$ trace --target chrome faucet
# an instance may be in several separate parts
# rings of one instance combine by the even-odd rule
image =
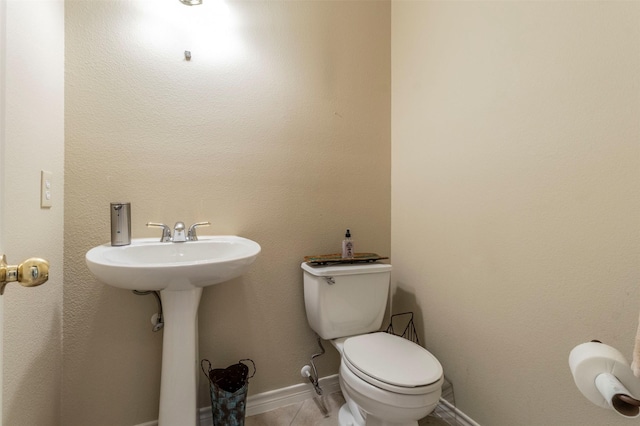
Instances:
[[[185,231],[185,227],[184,223],[179,221],[174,225],[173,242],[185,242],[186,240]]]
[[[145,225],[148,227],[158,227],[162,228],[161,242],[175,242],[198,241],[198,239],[196,231],[197,227],[205,226],[209,226],[211,222],[201,222],[195,223],[189,227],[185,236],[185,223],[180,221],[174,225],[173,235],[172,237],[171,229],[166,224],[150,222]]]

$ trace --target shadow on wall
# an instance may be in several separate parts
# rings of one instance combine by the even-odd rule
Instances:
[[[399,314],[407,312],[413,312],[413,321],[416,326],[416,334],[421,345],[425,346],[425,336],[423,328],[419,325],[424,324],[423,319],[422,311],[418,305],[415,294],[409,292],[402,287],[411,288],[399,282],[396,287],[395,292],[392,296],[392,314]],[[410,319],[409,315],[404,316],[399,316],[393,319],[394,334],[402,334],[406,327]]]

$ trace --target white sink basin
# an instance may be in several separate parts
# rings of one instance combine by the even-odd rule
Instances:
[[[251,265],[261,250],[260,245],[252,240],[235,236],[201,236],[198,241],[191,241],[179,243],[159,242],[157,238],[147,238],[133,239],[131,245],[115,247],[108,243],[89,250],[86,255],[86,262],[91,272],[102,282],[109,285],[130,290],[185,290],[217,284],[239,276]]]

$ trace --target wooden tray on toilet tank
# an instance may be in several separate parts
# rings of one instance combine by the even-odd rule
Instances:
[[[304,261],[311,265],[347,264],[360,263],[375,262],[375,261],[388,259],[388,257],[383,257],[375,253],[355,253],[353,258],[344,259],[339,252],[335,254],[333,254],[310,256],[305,256]]]

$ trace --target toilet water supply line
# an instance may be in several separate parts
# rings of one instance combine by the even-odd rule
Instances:
[[[321,352],[312,355],[310,360],[311,368],[309,365],[305,365],[301,370],[302,377],[308,378],[318,396],[322,396],[323,392],[319,384],[319,378],[316,366],[315,367],[314,359],[324,354],[325,350],[321,342],[321,338],[317,335],[317,341],[320,348]]]
[[[308,378],[311,384],[312,384],[317,395],[312,399],[316,404],[321,412],[325,417],[328,417],[329,412],[324,403],[322,399],[323,391],[319,384],[319,376],[314,361],[315,358],[320,356],[324,354],[325,350],[321,342],[320,336],[317,336],[317,341],[320,348],[321,352],[315,354],[311,356],[310,362],[311,366],[307,365],[303,366],[301,370],[301,375],[306,378]]]
[[[163,328],[164,324],[162,302],[158,291],[144,291],[132,290],[133,293],[137,295],[144,295],[153,294],[156,299],[158,307],[158,312],[152,316],[151,321],[153,325],[152,331],[157,332]]]

